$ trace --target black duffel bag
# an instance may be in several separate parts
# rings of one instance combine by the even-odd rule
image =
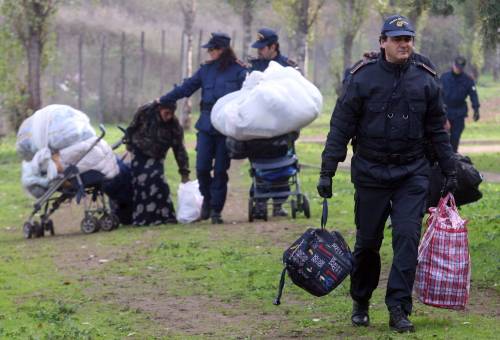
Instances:
[[[292,132],[280,136],[264,139],[256,139],[245,141],[239,141],[231,137],[226,137],[226,146],[230,159],[240,159],[251,158],[266,159],[284,157],[293,145],[294,141],[298,138],[298,132]]]
[[[334,289],[351,273],[353,266],[353,257],[348,245],[340,233],[336,231],[330,232],[325,229],[328,212],[328,207],[326,199],[323,200],[323,211],[321,219],[321,228],[317,229],[310,228],[287,249],[283,255],[283,262],[285,266],[282,272],[280,281],[278,294],[274,302],[275,305],[279,305],[285,281],[286,272],[296,285],[302,288],[311,294],[318,297],[326,295]]]
[[[482,181],[482,176],[475,168],[470,158],[457,153],[454,155],[456,168],[458,186],[454,194],[455,201],[457,206],[463,205],[477,201],[482,198],[482,194],[478,187]],[[436,207],[441,196],[441,191],[444,185],[444,177],[439,166],[436,164],[431,168],[429,198],[428,201],[428,207]]]

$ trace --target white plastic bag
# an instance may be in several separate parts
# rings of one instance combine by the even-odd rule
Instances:
[[[22,123],[17,135],[16,148],[18,153],[25,160],[31,160],[35,153],[42,148],[49,147],[52,151],[56,151],[90,138],[96,135],[90,123],[89,118],[82,112],[66,105],[49,105],[35,112]]]
[[[241,141],[262,138],[270,138],[299,130],[312,122],[320,114],[322,106],[322,96],[319,90],[292,67],[284,67],[271,60],[268,68],[264,72],[254,71],[246,79],[241,90],[233,92],[219,99],[216,103],[211,113],[211,122],[218,131],[225,135]]]
[[[22,174],[21,181],[24,188],[35,197],[41,196],[49,186],[50,182],[57,177],[57,168],[51,157],[51,151],[47,148],[43,148],[36,153],[31,161],[22,161]]]
[[[177,221],[184,224],[193,222],[199,219],[201,213],[201,209],[203,201],[203,197],[199,190],[199,185],[198,180],[194,180],[186,183],[180,183],[177,194],[178,204],[177,217]]]

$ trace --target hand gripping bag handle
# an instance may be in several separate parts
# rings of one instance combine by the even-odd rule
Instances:
[[[287,269],[286,266],[285,267],[282,271],[281,275],[280,280],[277,297],[275,299],[273,303],[275,305],[280,305],[281,303],[281,297],[282,295],[285,282],[285,278]],[[322,206],[321,227],[324,231],[327,222],[328,214],[328,203],[326,197],[323,201]]]

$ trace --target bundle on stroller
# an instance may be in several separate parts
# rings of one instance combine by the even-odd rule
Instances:
[[[103,188],[106,181],[117,175],[119,171],[118,162],[111,149],[103,139],[105,132],[104,126],[100,126],[101,134],[97,137],[91,126],[86,115],[68,106],[62,105],[50,105],[38,111],[22,124],[18,133],[16,146],[18,152],[23,158],[22,184],[27,191],[36,198],[31,215],[22,228],[25,238],[44,236],[45,230],[54,236],[54,224],[50,217],[59,207],[62,203],[76,198],[78,204],[83,198],[84,210],[84,216],[81,222],[81,230],[85,233],[92,233],[98,230],[110,231],[119,226],[119,219],[111,213],[106,201]]]

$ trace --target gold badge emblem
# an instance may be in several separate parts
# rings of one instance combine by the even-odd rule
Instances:
[[[257,36],[257,40],[259,40],[259,41],[264,39],[265,37],[260,33],[258,33]]]
[[[400,20],[399,19],[396,23],[397,28],[398,27],[402,27],[404,24],[404,22]]]

